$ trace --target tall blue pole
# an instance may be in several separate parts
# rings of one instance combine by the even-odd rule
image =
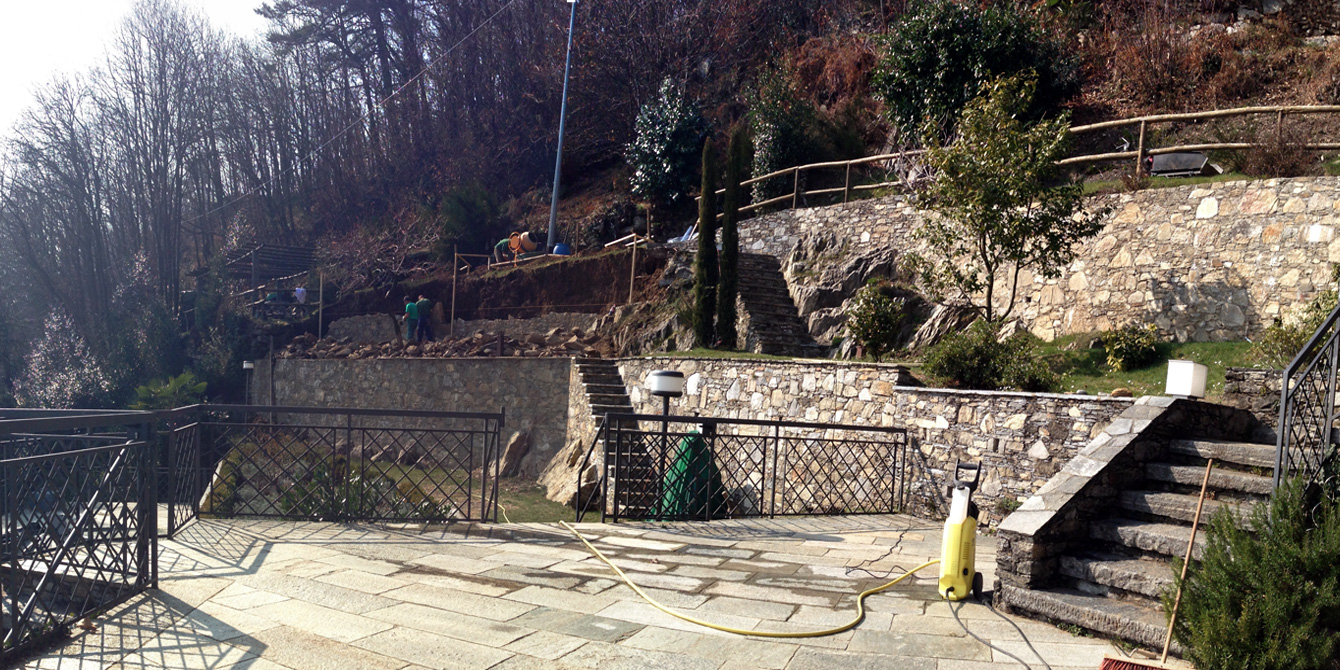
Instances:
[[[552,253],[557,242],[557,218],[559,198],[560,180],[568,91],[568,83],[571,64],[572,44],[575,25],[575,16],[577,0],[568,0],[571,5],[570,21],[560,115],[560,122],[558,135],[557,152],[547,242],[548,250]]]

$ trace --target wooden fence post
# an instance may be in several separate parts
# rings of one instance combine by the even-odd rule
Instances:
[[[1282,129],[1283,109],[1277,111],[1276,136],[1276,145],[1282,145]]]
[[[1146,129],[1146,122],[1141,120],[1137,146],[1137,150],[1135,176],[1138,180],[1142,175]]]
[[[454,339],[454,331],[455,311],[457,287],[457,281],[460,259],[458,251],[458,245],[453,245],[453,277],[451,301],[451,309],[449,319],[449,339]]]
[[[801,171],[800,167],[796,167],[793,171],[794,176],[793,187],[793,196],[792,209],[798,208],[798,202],[800,195],[800,183],[799,185]]]
[[[849,200],[851,192],[851,174],[852,162],[849,161],[846,166],[846,174],[844,188],[844,194],[843,203],[846,204]]]

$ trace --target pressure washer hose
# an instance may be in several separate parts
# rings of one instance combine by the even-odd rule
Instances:
[[[861,592],[857,597],[857,614],[850,622],[834,628],[816,631],[788,632],[750,630],[737,629],[705,621],[671,609],[657,602],[631,581],[627,575],[590,542],[574,527],[565,521],[559,523],[574,534],[594,555],[608,566],[638,595],[649,604],[661,611],[687,622],[725,632],[741,635],[771,638],[804,638],[828,636],[846,631],[860,624],[865,616],[864,601],[868,596],[879,593],[892,587],[920,570],[940,563],[938,559],[925,562],[886,584]]]

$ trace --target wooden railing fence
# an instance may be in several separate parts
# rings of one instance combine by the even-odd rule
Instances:
[[[1259,146],[1266,142],[1226,142],[1186,144],[1155,148],[1146,148],[1149,128],[1158,124],[1201,121],[1211,119],[1243,116],[1274,115],[1274,142],[1283,142],[1284,116],[1312,114],[1340,114],[1340,105],[1294,106],[1259,106],[1185,113],[1151,115],[1071,127],[1070,134],[1078,135],[1111,129],[1138,126],[1135,150],[1074,156],[1058,161],[1058,165],[1078,165],[1090,163],[1133,159],[1137,175],[1143,168],[1144,159],[1149,156],[1189,151],[1244,150]],[[744,181],[740,185],[745,188],[773,179],[790,177],[792,188],[791,193],[770,198],[741,207],[741,213],[747,213],[780,204],[787,208],[797,208],[805,197],[842,193],[842,203],[849,202],[853,195],[880,189],[909,186],[923,178],[911,180],[900,177],[867,184],[852,184],[852,169],[885,161],[889,164],[886,175],[906,166],[906,161],[924,154],[925,150],[911,150],[867,157],[846,161],[833,161],[790,167]],[[844,186],[807,190],[804,186],[803,174],[821,169],[841,169],[845,171]],[[1309,142],[1298,144],[1299,148],[1316,151],[1340,149],[1340,142]],[[717,194],[722,195],[725,189],[718,189]]]

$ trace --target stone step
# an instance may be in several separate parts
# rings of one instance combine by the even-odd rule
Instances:
[[[1125,491],[1120,494],[1120,505],[1123,509],[1148,515],[1181,521],[1191,522],[1195,517],[1198,496],[1154,491]],[[1246,502],[1222,502],[1206,499],[1201,516],[1201,522],[1206,523],[1223,507],[1237,510],[1237,524],[1241,527],[1246,527],[1254,504]]]
[[[1078,586],[1079,590],[1107,596],[1111,589],[1118,589],[1122,592],[1139,594],[1156,600],[1173,587],[1173,572],[1169,561],[1119,557],[1115,555],[1105,554],[1084,556],[1062,556],[1060,560],[1060,573],[1085,583]]]
[[[627,390],[622,384],[584,384],[585,391],[589,395],[619,395],[627,397]]]
[[[1011,609],[1023,611],[1054,622],[1071,624],[1103,635],[1115,637],[1155,649],[1161,649],[1166,633],[1166,618],[1160,606],[1141,599],[1120,600],[1061,588],[1031,590],[1002,584],[999,601]],[[1174,640],[1172,649],[1180,654],[1180,646]]]
[[[629,396],[625,393],[592,393],[589,388],[586,394],[587,403],[593,406],[626,406],[631,409],[632,405]]]
[[[1191,531],[1190,526],[1122,518],[1111,518],[1096,522],[1090,526],[1090,536],[1095,539],[1121,545],[1133,549],[1167,557],[1184,556]],[[1193,549],[1193,558],[1199,560],[1203,551],[1205,540],[1205,532],[1201,529]]]
[[[1210,472],[1209,485],[1210,490],[1233,491],[1267,497],[1271,494],[1273,487],[1273,478],[1250,474],[1239,471],[1215,468]],[[1163,463],[1148,463],[1145,468],[1147,478],[1154,481],[1190,486],[1199,488],[1204,476],[1204,468],[1199,466],[1186,466]]]
[[[1214,458],[1218,462],[1225,462],[1241,466],[1267,469],[1273,472],[1275,466],[1276,454],[1275,446],[1249,443],[1203,440],[1173,440],[1170,446],[1171,452],[1176,455],[1204,459]]]
[[[620,388],[625,388],[622,377],[617,375],[582,375],[582,382],[584,386],[616,386]]]
[[[627,405],[603,404],[591,404],[592,415],[598,418],[602,417],[606,414],[630,414],[634,413],[631,404]]]

